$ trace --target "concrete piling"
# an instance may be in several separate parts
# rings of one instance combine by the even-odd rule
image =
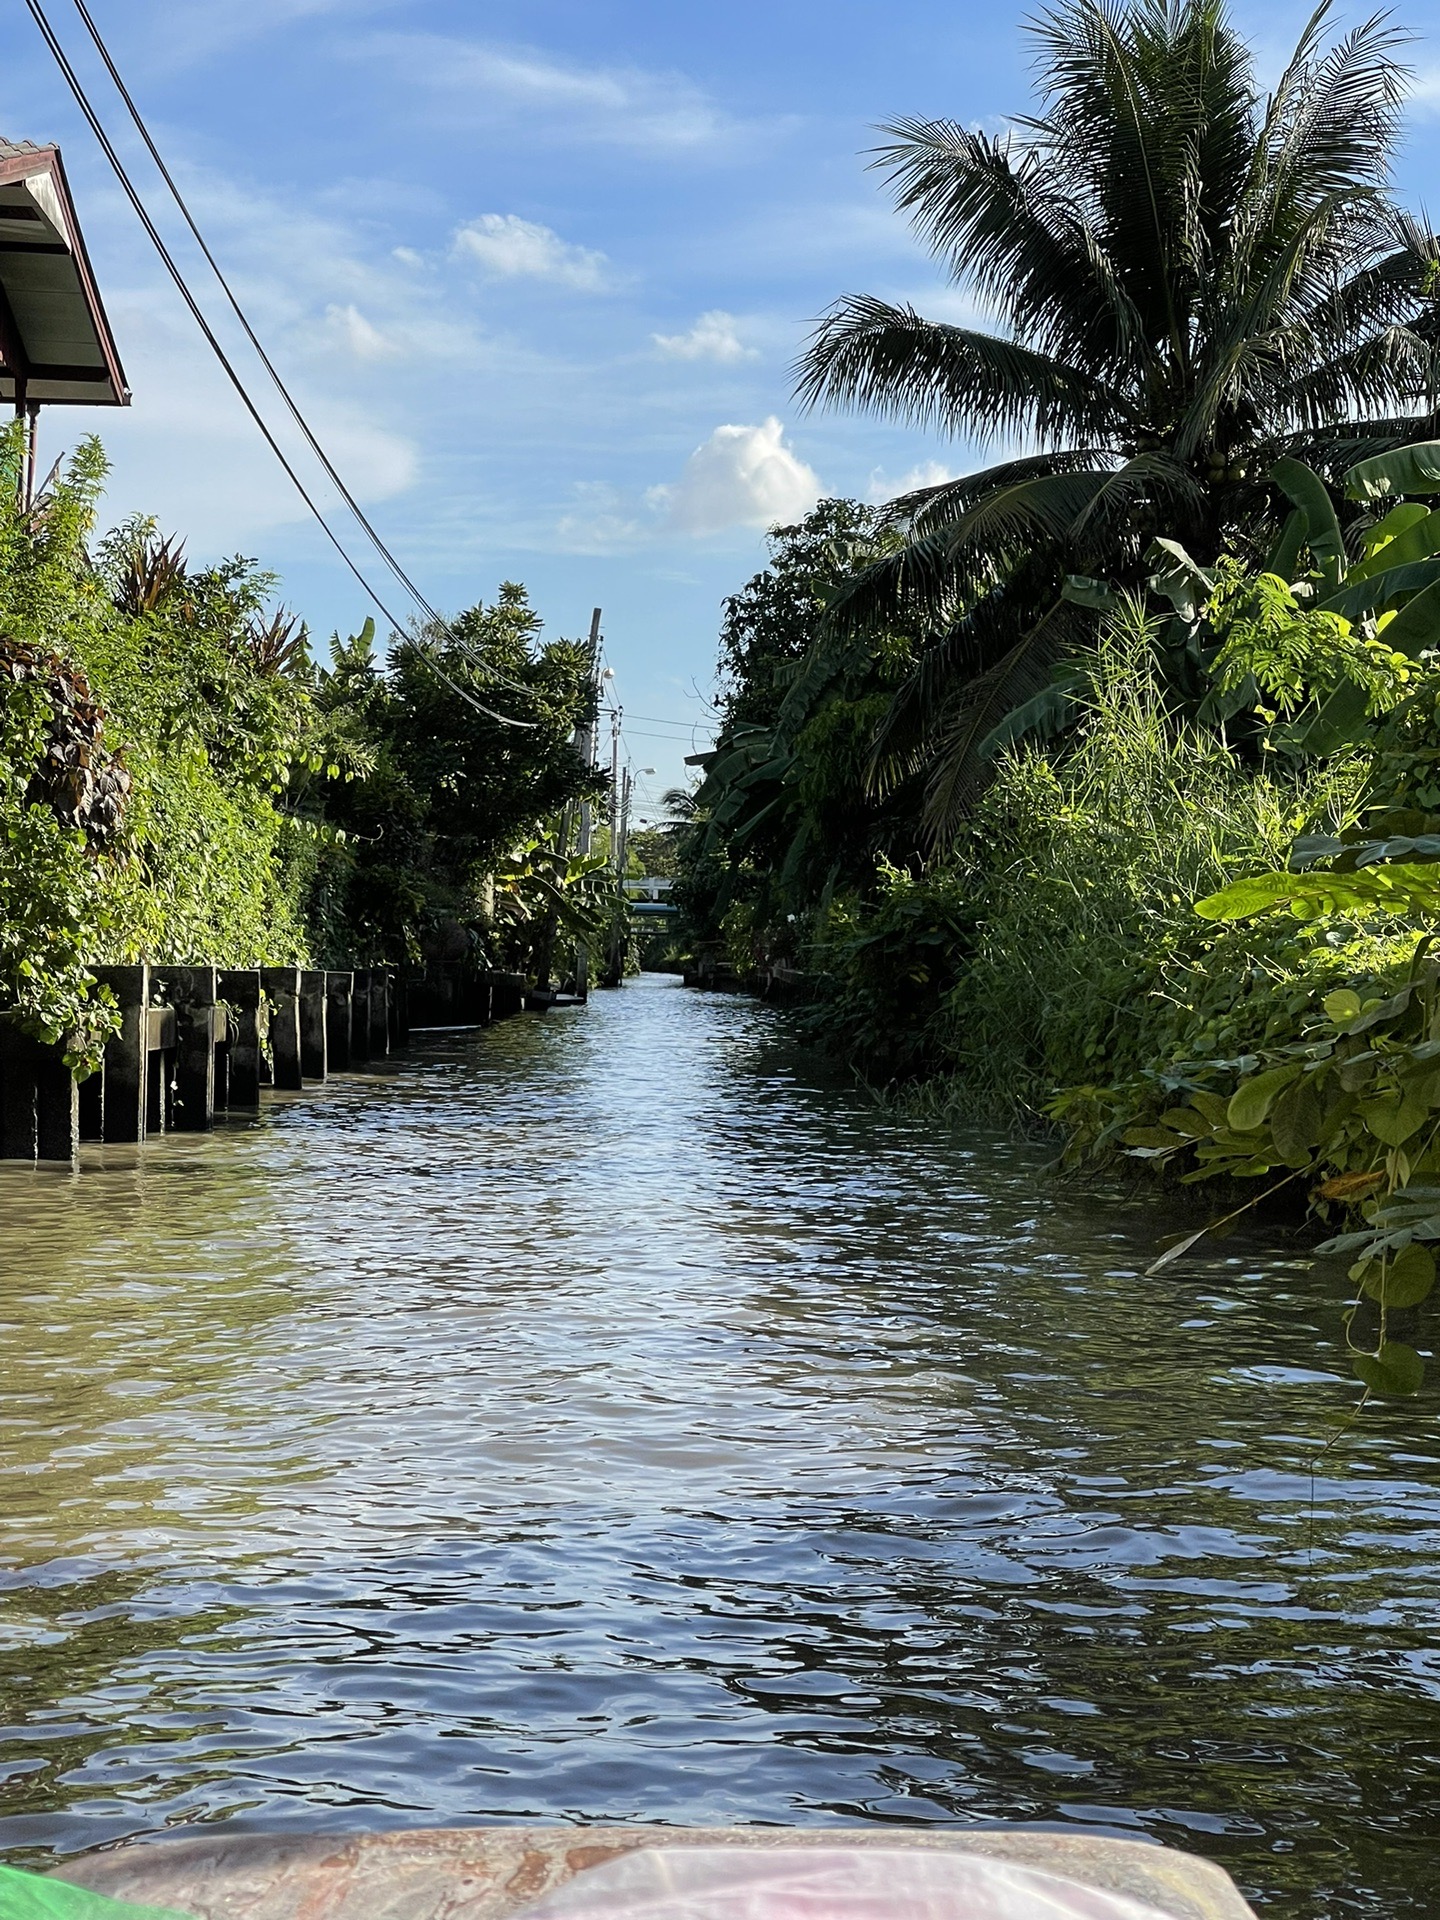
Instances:
[[[363,1067],[371,1058],[371,1041],[370,990],[372,976],[370,970],[356,970],[352,975],[352,1042],[351,1046],[352,1066]]]
[[[204,1131],[212,1125],[216,1104],[216,1040],[219,970],[206,967],[156,968],[151,981],[164,994],[174,1012],[175,1026],[172,1122],[177,1131]]]
[[[527,984],[524,975],[492,971],[488,976],[491,992],[491,1005],[492,1017],[497,1020],[518,1016],[523,1011]]]
[[[296,968],[268,967],[260,970],[261,980],[270,1009],[269,1050],[273,1085],[278,1090],[296,1091],[303,1089],[304,1079],[301,1062],[300,1019],[300,970]]]
[[[104,1084],[101,1135],[106,1142],[123,1143],[143,1141],[146,1131],[150,989],[148,964],[125,966],[99,966],[91,969],[101,985],[108,988],[119,1007],[121,1030],[105,1044],[103,1064]]]
[[[352,1038],[354,975],[350,972],[330,971],[325,974],[325,1022],[327,1071],[344,1072],[350,1070],[352,1059]]]
[[[38,1042],[9,1025],[0,1022],[0,1157],[28,1162],[54,1162],[73,1164],[79,1148],[79,1091],[72,1071],[65,1063],[63,1046]]]
[[[306,970],[300,974],[299,1010],[301,1071],[306,1080],[323,1081],[327,1076],[328,1061],[327,1018],[327,976],[324,971]]]
[[[261,1065],[266,1029],[260,974],[252,970],[221,970],[217,990],[226,1004],[228,1105],[232,1109],[256,1108],[260,1105]]]
[[[423,970],[377,967],[350,972],[291,968],[223,969],[207,966],[97,966],[92,970],[119,1010],[119,1031],[105,1044],[102,1069],[78,1083],[61,1046],[41,1046],[0,1019],[0,1159],[75,1165],[81,1140],[130,1145],[170,1131],[207,1130],[218,1113],[258,1107],[263,1084],[287,1090],[384,1058],[410,1041],[412,1015],[424,1024],[481,1025],[522,1012],[528,985],[521,974],[487,973],[468,963],[435,964]]]
[[[373,969],[370,974],[369,1014],[370,1026],[370,1056],[372,1060],[387,1058],[390,1051],[390,974],[385,969]]]
[[[146,1070],[146,1134],[160,1134],[172,1130],[174,1123],[175,1087],[175,1066],[178,1030],[174,1007],[152,1002],[146,1014],[147,1049]]]

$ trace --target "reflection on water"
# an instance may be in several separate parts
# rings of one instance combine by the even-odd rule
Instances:
[[[1256,1901],[1285,1916],[1430,1915],[1440,1902],[1436,1831],[1440,1473],[1425,1409],[1379,1409],[1311,1472],[1327,1412],[1351,1401],[1334,1348],[1336,1274],[1315,1272],[1283,1239],[1231,1241],[1175,1277],[1140,1279],[1161,1225],[1153,1196],[1122,1200],[1047,1184],[1036,1149],[883,1115],[788,1047],[777,1015],[648,980],[572,1013],[420,1045],[382,1076],[341,1080],[216,1135],[97,1156],[78,1179],[0,1170],[4,1391],[0,1595],[0,1845],[26,1859],[205,1819],[269,1829],[528,1819],[1046,1821],[1149,1836],[1224,1860]]]

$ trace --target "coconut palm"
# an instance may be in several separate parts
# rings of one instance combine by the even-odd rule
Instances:
[[[890,718],[880,757],[919,756],[931,764],[929,824],[942,835],[954,822],[998,721],[1045,683],[1057,658],[1083,638],[1084,611],[1058,595],[1066,574],[1142,580],[1143,556],[1155,533],[1174,534],[1207,561],[1225,544],[1254,547],[1274,517],[1273,461],[1292,454],[1327,472],[1433,431],[1440,372],[1440,252],[1429,229],[1397,208],[1387,192],[1406,83],[1401,33],[1381,14],[1327,47],[1328,3],[1316,10],[1272,96],[1260,96],[1251,53],[1216,0],[1067,0],[1032,21],[1041,111],[998,138],[945,121],[904,120],[887,127],[876,161],[922,240],[996,324],[996,330],[938,322],[868,295],[842,297],[819,322],[798,369],[805,402],[857,408],[1015,451],[1000,463],[894,503],[907,536],[900,550],[851,582],[834,610],[841,626],[922,612],[938,633]]]

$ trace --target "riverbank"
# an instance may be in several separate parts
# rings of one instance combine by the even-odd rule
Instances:
[[[1337,1920],[1357,1902],[1417,1920],[1437,1897],[1428,1838],[1440,1466],[1407,1405],[1378,1409],[1323,1458],[1328,1414],[1353,1402],[1331,1310],[1337,1277],[1264,1230],[1213,1247],[1179,1278],[1143,1281],[1158,1229],[1155,1202],[1046,1184],[1034,1147],[884,1112],[789,1040],[786,1015],[648,977],[587,1007],[442,1040],[218,1133],[88,1152],[79,1180],[0,1169],[6,1315],[28,1364],[11,1396],[0,1677],[12,1703],[0,1847],[34,1862],[175,1823],[224,1820],[240,1831],[381,1828],[487,1820],[1022,1822],[1150,1837],[1213,1856],[1285,1920]]]

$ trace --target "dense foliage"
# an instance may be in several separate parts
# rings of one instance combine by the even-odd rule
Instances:
[[[1276,460],[1298,456],[1332,478],[1364,454],[1423,437],[1439,386],[1440,247],[1426,225],[1397,208],[1388,191],[1405,83],[1400,30],[1382,12],[1327,48],[1322,4],[1268,98],[1221,0],[1066,0],[1032,20],[1039,110],[999,136],[945,121],[902,120],[889,127],[875,159],[920,238],[998,330],[938,322],[869,295],[841,298],[820,324],[801,365],[801,394],[812,402],[864,408],[985,444],[1024,444],[1024,453],[894,503],[892,548],[847,585],[836,617],[843,629],[911,617],[927,623],[927,643],[877,747],[880,764],[918,754],[928,768],[927,830],[944,839],[962,823],[981,767],[1003,745],[1006,714],[1044,691],[1057,664],[1093,641],[1093,618],[1061,591],[1066,574],[1105,575],[1139,588],[1151,539],[1171,534],[1207,564],[1228,548],[1250,565],[1262,559],[1277,498]]]
[[[797,870],[752,877],[736,964],[763,968],[798,954],[808,974],[811,1028],[878,1083],[924,1082],[927,1100],[967,1112],[981,1107],[1059,1126],[1072,1161],[1105,1164],[1126,1155],[1188,1182],[1215,1180],[1305,1194],[1356,1257],[1350,1331],[1360,1375],[1372,1391],[1410,1391],[1422,1366],[1403,1326],[1433,1284],[1440,1229],[1440,963],[1427,956],[1440,908],[1440,516],[1420,497],[1440,494],[1440,444],[1425,443],[1358,463],[1345,481],[1356,514],[1342,531],[1337,502],[1313,471],[1284,470],[1302,524],[1277,541],[1268,573],[1229,555],[1204,568],[1174,539],[1153,542],[1145,595],[1081,583],[1104,619],[1076,680],[1077,725],[1055,746],[1015,743],[943,859],[921,856],[918,811],[908,860],[871,842],[868,877],[838,863],[821,887]],[[744,882],[747,856],[727,833],[726,786],[736,783],[721,746],[687,839],[687,898]],[[848,803],[879,813],[852,768]],[[815,616],[815,651],[826,652],[822,608]]]
[[[87,443],[29,510],[18,504],[23,438],[15,427],[0,437],[0,1015],[88,1061],[113,1019],[87,968],[102,963],[347,964],[488,953],[525,967],[556,940],[599,939],[614,910],[593,870],[554,850],[565,806],[593,783],[570,742],[594,695],[586,648],[539,639],[539,622],[518,586],[461,616],[446,633],[396,636],[387,663],[376,659],[372,629],[336,645],[329,672],[312,664],[303,625],[272,605],[275,580],[244,558],[191,569],[177,546],[138,519],[93,542],[94,512],[106,469],[98,444]]]
[[[325,820],[344,834],[331,845],[318,877],[315,917],[321,952],[330,959],[447,957],[462,937],[474,943],[493,929],[495,867],[549,822],[556,830],[565,808],[582,793],[600,791],[572,745],[575,728],[593,709],[593,672],[587,647],[580,642],[540,640],[541,622],[520,585],[505,582],[495,605],[471,608],[442,631],[425,630],[396,639],[383,666],[376,657],[371,626],[332,647],[331,669],[316,676],[315,705],[333,742],[334,766],[354,777],[326,787],[320,799]],[[511,881],[543,917],[543,886],[523,886]]]

